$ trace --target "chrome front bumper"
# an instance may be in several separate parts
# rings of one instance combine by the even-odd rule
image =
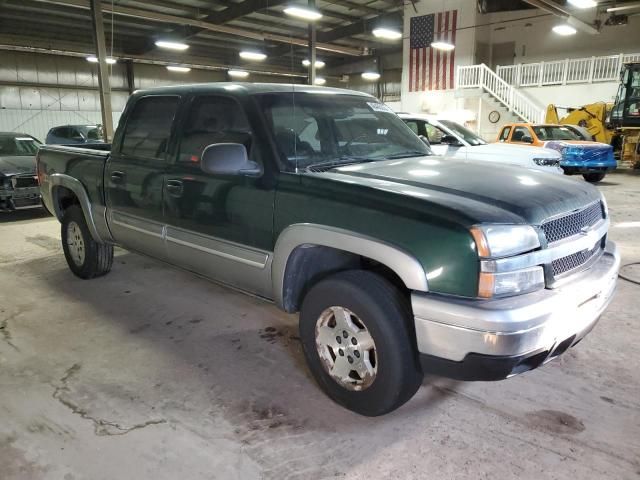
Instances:
[[[576,343],[590,331],[610,302],[614,293],[620,261],[620,257],[614,242],[607,242],[605,252],[593,266],[557,288],[543,290],[525,295],[489,301],[451,298],[432,294],[413,293],[411,298],[414,317],[418,349],[420,353],[448,361],[461,362],[468,356],[479,355],[485,357],[524,357],[537,352],[548,353],[549,359],[559,344],[570,346]]]

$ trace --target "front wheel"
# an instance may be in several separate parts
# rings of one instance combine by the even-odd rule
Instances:
[[[382,415],[398,408],[412,397],[420,386],[423,377],[417,356],[411,324],[412,318],[407,300],[402,296],[400,291],[380,276],[367,271],[348,271],[335,274],[321,281],[310,289],[303,301],[300,316],[300,334],[305,356],[310,369],[316,380],[328,396],[341,405],[357,413],[368,416]]]
[[[82,209],[79,205],[71,205],[64,213],[62,220],[61,235],[64,253],[70,270],[77,276],[83,279],[89,279],[104,275],[109,272],[112,266],[114,253],[113,246],[96,242],[91,235],[87,226]]]
[[[583,174],[584,179],[588,182],[591,183],[596,183],[601,181],[605,177],[605,173],[586,173],[588,174]]]

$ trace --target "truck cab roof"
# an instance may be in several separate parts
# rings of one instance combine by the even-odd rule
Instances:
[[[272,93],[310,93],[323,94],[346,95],[368,97],[374,99],[371,95],[362,92],[346,89],[314,86],[301,84],[256,83],[221,82],[214,82],[210,83],[204,83],[175,86],[157,87],[148,89],[138,90],[133,94],[136,96],[161,93],[167,94],[200,93],[206,92],[245,95]]]

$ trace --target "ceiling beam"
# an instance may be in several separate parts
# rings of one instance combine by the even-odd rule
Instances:
[[[112,7],[110,3],[103,3],[103,11],[125,16],[178,25],[184,25],[246,38],[251,38],[260,41],[267,41],[304,46],[308,43],[306,38],[299,38],[238,28],[215,24],[201,20],[169,15],[151,11],[120,6],[116,5]],[[319,42],[316,47],[320,50],[355,56],[361,56],[364,50]],[[53,4],[88,9],[88,2],[84,0],[35,0],[42,3]]]
[[[332,42],[347,37],[359,34],[369,34],[374,27],[380,24],[386,23],[391,25],[396,24],[402,29],[402,20],[399,13],[386,13],[384,14],[357,22],[328,31],[318,33],[318,42]]]

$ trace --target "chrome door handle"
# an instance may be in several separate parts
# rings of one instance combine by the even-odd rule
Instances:
[[[111,174],[111,181],[115,184],[120,184],[124,182],[125,176],[126,176],[124,172],[118,171],[113,171]]]
[[[178,197],[182,196],[183,190],[183,182],[179,180],[177,180],[171,179],[173,180],[167,180],[166,183],[166,188],[169,193],[173,196]]]

